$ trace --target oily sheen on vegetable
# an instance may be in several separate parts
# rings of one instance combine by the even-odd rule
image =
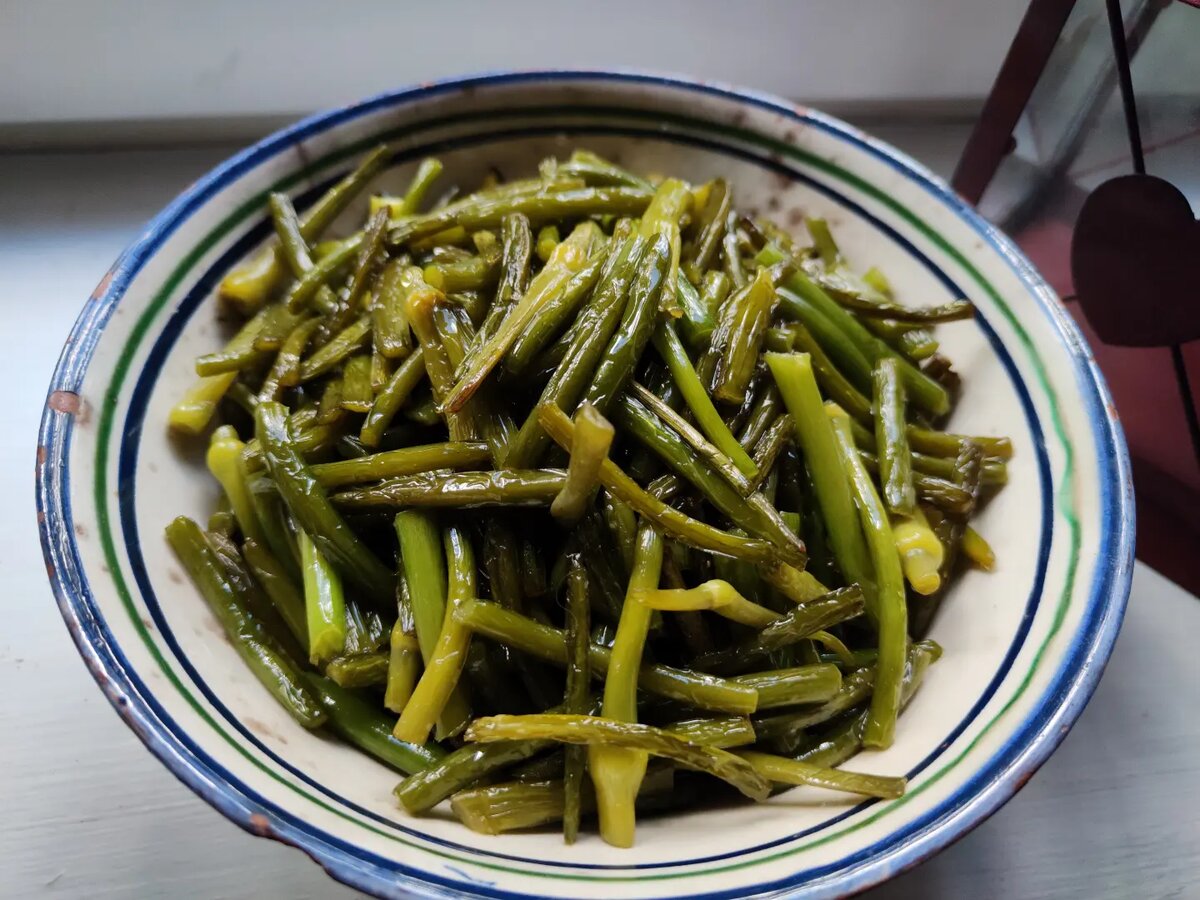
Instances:
[[[208,446],[207,461],[223,499],[204,525],[180,516],[165,536],[251,673],[303,728],[327,730],[403,775],[394,793],[400,808],[417,816],[445,801],[466,827],[490,834],[560,823],[568,843],[594,827],[609,844],[631,846],[638,815],[667,815],[724,793],[757,802],[793,784],[888,800],[904,793],[904,779],[837,768],[864,747],[887,748],[940,647],[924,635],[961,567],[992,568],[995,557],[970,518],[1005,481],[1010,442],[942,431],[958,395],[959,380],[932,327],[974,315],[968,300],[922,307],[895,296],[884,273],[844,258],[827,223],[811,217],[801,235],[738,212],[733,184],[637,175],[582,149],[511,181],[495,173],[478,185],[446,185],[436,158],[421,162],[403,196],[365,195],[392,155],[382,146],[302,213],[281,193],[268,198],[274,239],[224,277],[217,300],[242,319],[224,348],[196,359],[197,380],[171,411],[169,428]],[[329,227],[354,205],[367,207],[361,231],[334,235]]]

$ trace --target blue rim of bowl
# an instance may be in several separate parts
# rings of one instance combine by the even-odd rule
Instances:
[[[78,559],[69,501],[68,449],[74,415],[61,413],[50,401],[60,392],[78,393],[99,337],[131,278],[193,207],[247,170],[313,134],[378,110],[468,88],[518,83],[586,81],[643,84],[708,94],[779,113],[843,139],[908,177],[964,221],[1009,264],[1049,318],[1073,363],[1077,385],[1086,403],[1101,478],[1101,559],[1088,601],[1084,624],[1065,656],[1079,661],[1074,674],[1062,673],[1006,749],[1019,744],[1015,757],[999,764],[1003,750],[990,759],[980,786],[971,793],[978,777],[943,804],[948,810],[905,839],[848,868],[797,884],[784,879],[704,896],[730,896],[769,891],[784,896],[858,892],[916,865],[975,827],[1019,790],[1060,743],[1094,691],[1121,625],[1132,576],[1134,521],[1128,454],[1108,390],[1078,329],[1058,303],[1053,292],[1014,245],[959,198],[938,178],[910,158],[840,121],[765,94],[671,76],[628,71],[549,70],[492,73],[445,80],[380,95],[346,107],[312,116],[251,146],[210,171],[148,223],[139,239],[127,248],[86,303],[66,343],[51,384],[39,434],[37,473],[37,510],[43,551],[56,601],[84,661],[122,718],[179,779],[245,830],[299,847],[341,882],[385,896],[459,896],[454,883],[396,872],[348,851],[301,827],[272,821],[234,785],[218,777],[185,750],[133,686],[102,621],[95,616]],[[484,889],[489,896],[530,896]],[[464,872],[464,879],[483,887]]]

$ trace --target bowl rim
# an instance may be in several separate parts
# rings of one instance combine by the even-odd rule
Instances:
[[[835,118],[768,94],[714,82],[634,70],[549,69],[493,72],[450,78],[387,92],[311,116],[274,133],[220,163],[186,189],[152,219],[102,278],[73,325],[51,380],[39,432],[36,474],[37,519],[48,575],[61,614],[86,665],[123,720],[176,777],[244,830],[298,847],[340,882],[377,894],[432,897],[459,896],[454,890],[402,872],[381,873],[375,865],[307,830],[272,821],[232,783],[218,777],[178,743],[123,670],[121,654],[93,613],[78,558],[69,495],[69,449],[80,387],[105,324],[141,265],[156,253],[161,240],[193,206],[202,205],[210,192],[236,180],[244,171],[313,134],[381,109],[469,88],[525,83],[610,82],[699,92],[778,113],[838,136],[900,171],[958,216],[1010,264],[1047,316],[1071,362],[1079,391],[1084,399],[1101,481],[1101,541],[1110,551],[1098,566],[1088,599],[1089,615],[1066,655],[1081,654],[1078,668],[1047,692],[1010,743],[1024,743],[1017,755],[1005,764],[992,759],[980,773],[987,776],[977,788],[974,780],[960,788],[952,811],[851,868],[807,883],[755,885],[748,890],[771,890],[778,896],[858,893],[920,863],[975,828],[1019,790],[1061,742],[1091,696],[1103,672],[1125,612],[1132,576],[1135,519],[1128,452],[1107,386],[1082,335],[1053,292],[1015,245],[953,192],[945,182],[905,154]],[[489,890],[495,896],[525,897],[531,894]]]

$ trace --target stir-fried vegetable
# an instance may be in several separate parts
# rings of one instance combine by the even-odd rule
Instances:
[[[886,747],[904,727],[896,721],[942,649],[921,638],[962,565],[991,570],[997,559],[970,519],[1008,477],[1009,440],[941,431],[959,382],[930,327],[973,315],[963,299],[913,307],[876,268],[858,275],[824,220],[808,219],[809,247],[772,224],[740,215],[731,182],[642,177],[584,150],[540,164],[536,175],[506,182],[493,172],[479,189],[431,204],[442,163],[420,161],[404,194],[372,197],[360,231],[331,237],[393,157],[380,147],[306,210],[280,192],[266,200],[274,237],[221,281],[220,296],[243,320],[224,346],[196,360],[197,381],[170,412],[168,425],[186,438],[208,434],[206,461],[222,499],[206,530],[183,516],[167,527],[167,541],[251,673],[303,728],[324,728],[406,776],[394,793],[403,809],[418,815],[445,801],[466,826],[489,835],[561,821],[566,842],[576,842],[594,817],[604,841],[630,846],[639,813],[698,804],[716,778],[756,801],[789,784],[886,799],[901,795],[905,779],[836,769],[863,747]]]

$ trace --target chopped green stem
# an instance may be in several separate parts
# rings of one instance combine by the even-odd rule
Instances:
[[[721,718],[701,718],[676,721],[662,726],[664,730],[689,742],[715,748],[725,749],[750,745],[756,742],[756,736],[750,721],[747,717],[723,717]]]
[[[715,324],[714,311],[719,304],[712,303],[710,298],[701,295],[686,275],[681,272],[678,276],[676,287],[677,305],[682,314],[678,324],[690,347],[704,348],[709,343]]]
[[[911,425],[908,429],[908,437],[913,449],[919,452],[952,459],[958,456],[968,444],[976,444],[987,456],[1003,460],[1011,459],[1013,450],[1011,441],[1005,437],[971,436],[936,431]]]
[[[389,664],[383,704],[390,712],[400,714],[406,706],[419,677],[423,663],[417,634],[412,600],[409,590],[408,581],[401,557],[398,561],[399,572],[396,581],[396,597],[397,617],[389,636]]]
[[[479,782],[485,783],[493,774],[545,751],[554,745],[551,740],[515,740],[489,744],[468,744],[451,753],[428,767],[413,773],[396,787],[394,793],[398,801],[407,812],[417,814],[428,811],[455,793]]]
[[[297,722],[307,728],[314,728],[325,722],[326,714],[304,680],[299,666],[266,631],[239,597],[223,565],[207,542],[203,533],[195,521],[179,516],[166,529],[167,540],[233,645],[254,676]]]
[[[380,278],[372,312],[372,337],[376,348],[386,357],[395,358],[406,356],[414,347],[405,305],[406,292],[403,280],[403,274],[407,266],[403,259],[394,259],[387,263]]]
[[[440,209],[395,223],[389,235],[391,245],[402,245],[440,232],[453,225],[469,230],[498,227],[506,215],[519,213],[527,217],[532,224],[539,225],[545,222],[605,215],[640,215],[651,201],[652,193],[640,188],[616,187],[612,188],[576,188],[486,197],[473,196],[452,203]]]
[[[857,585],[832,591],[820,598],[814,599],[796,607],[786,614],[769,624],[756,634],[736,644],[697,658],[693,666],[700,670],[728,674],[743,670],[766,657],[772,652],[800,641],[813,633],[854,617],[862,612],[865,604],[863,594]]]
[[[877,593],[871,610],[878,630],[879,656],[869,718],[864,736],[866,746],[887,748],[893,740],[908,640],[908,628],[904,576],[887,512],[855,449],[846,414],[836,409],[831,415],[837,447],[842,464],[850,476],[856,503],[877,579]]]
[[[731,210],[727,215],[725,232],[722,239],[722,248],[721,259],[724,272],[728,278],[734,290],[739,290],[745,287],[748,280],[742,263],[737,231],[738,221],[738,216],[736,212]]]
[[[406,289],[405,305],[408,319],[422,350],[426,370],[439,411],[444,415],[451,439],[457,441],[470,441],[479,438],[474,408],[450,410],[446,408],[446,399],[452,388],[454,377],[454,367],[436,326],[435,307],[443,299],[443,295],[428,285],[417,268],[412,267],[405,270],[403,278]]]
[[[899,379],[899,370],[894,358],[884,358],[877,362],[873,373],[875,429],[878,452],[880,481],[884,500],[891,513],[912,514],[916,501],[913,483],[911,452],[907,438],[904,388]]]
[[[323,256],[297,278],[293,283],[286,296],[286,305],[291,312],[298,312],[310,306],[321,307],[320,296],[322,292],[328,293],[330,283],[354,261],[363,243],[365,236],[363,232],[359,232],[339,242],[330,252]]]
[[[639,591],[632,595],[637,601],[652,609],[675,612],[711,610],[735,622],[760,629],[765,627],[778,619],[781,615],[747,599],[725,580],[713,579],[688,589],[678,588]]]
[[[682,439],[670,430],[636,399],[624,394],[612,409],[615,422],[695,487],[729,519],[755,537],[770,541],[777,549],[781,558],[790,564],[803,567],[806,559],[803,544],[783,522],[776,510],[759,495],[744,497],[712,468],[692,453]]]
[[[990,571],[994,568],[996,559],[995,554],[988,542],[972,527],[966,526],[964,530],[961,545],[962,553],[976,565],[986,571]]]
[[[821,344],[810,330],[800,323],[793,323],[787,328],[794,349],[810,355],[815,376],[821,388],[832,400],[840,405],[858,422],[871,426],[873,419],[872,402],[850,382],[836,366]]]
[[[397,740],[392,736],[390,722],[372,703],[357,692],[342,688],[330,679],[308,672],[305,678],[328,716],[328,726],[341,737],[402,774],[410,775],[435,765],[447,755],[437,743],[414,745]]]
[[[628,390],[640,403],[652,412],[668,426],[745,497],[754,490],[750,481],[728,456],[717,447],[660,397],[641,384],[633,382]]]
[[[638,513],[651,520],[666,533],[684,543],[712,552],[743,559],[762,562],[773,560],[779,549],[766,542],[725,532],[687,516],[648,493],[609,459],[601,465],[600,479],[605,488],[625,502]],[[569,452],[574,434],[574,425],[561,410],[551,404],[538,407],[539,421],[554,441]]]
[[[367,346],[370,340],[371,324],[371,316],[363,315],[347,326],[322,347],[301,363],[299,371],[300,382],[307,382],[327,373],[340,365],[353,354]]]
[[[396,515],[394,524],[399,544],[408,596],[412,605],[413,621],[422,658],[427,666],[434,657],[447,613],[448,584],[441,537],[435,520],[430,513],[420,510],[407,510]],[[438,739],[456,733],[469,718],[470,711],[461,693],[455,691],[447,702],[438,723]]]
[[[494,334],[474,348],[462,365],[458,381],[448,392],[443,403],[445,409],[452,412],[460,410],[504,356],[518,336],[553,298],[564,290],[572,277],[586,266],[599,231],[593,222],[584,222],[577,226],[568,238],[556,247],[550,260],[532,280],[527,291],[515,303]]]
[[[836,696],[841,688],[843,679],[837,666],[825,663],[818,663],[809,665],[762,672],[739,676],[733,679],[738,683],[753,687],[759,692],[759,709],[767,709],[801,704],[824,703]]]
[[[632,574],[613,645],[604,685],[602,712],[605,718],[619,722],[637,722],[637,683],[651,618],[651,609],[633,600],[638,591],[654,590],[658,587],[663,557],[663,538],[651,525],[643,524],[639,530]],[[601,835],[606,842],[619,847],[632,847],[635,827],[634,802],[649,759],[646,752],[631,748],[592,745],[588,754],[589,769],[597,796]]]
[[[642,664],[638,676],[638,685],[643,690],[681,701],[697,708],[742,715],[754,711],[758,697],[753,689],[730,681],[696,672],[654,664]],[[556,665],[566,667],[565,635],[561,630],[539,623],[492,603],[477,600],[465,605],[455,613],[475,632]],[[594,677],[602,676],[609,669],[611,649],[593,642],[589,647],[589,657]]]
[[[448,717],[444,716],[464,667],[472,634],[453,614],[454,608],[477,594],[475,558],[469,537],[463,529],[453,526],[444,530],[443,539],[449,572],[446,608],[439,635],[432,653],[426,660],[425,669],[392,732],[397,739],[411,743],[424,743],[438,718],[442,716],[446,732],[455,734],[463,723],[452,719],[458,713],[453,709]]]
[[[867,710],[822,736],[821,741],[795,756],[798,760],[821,766],[838,766],[863,749],[863,737],[870,714]],[[927,668],[941,656],[941,649],[935,642],[925,641],[910,646],[901,693],[901,710],[906,707],[919,688]],[[797,742],[798,738],[792,737],[785,741],[789,747]]]
[[[308,644],[306,603],[303,595],[294,582],[291,574],[281,562],[264,546],[249,538],[242,546],[242,554],[255,579],[267,594],[287,626],[302,648],[307,650]]]
[[[423,273],[426,282],[436,289],[445,293],[474,290],[483,290],[493,288],[499,279],[501,271],[501,256],[499,250],[468,257],[464,260],[448,261],[424,266]]]
[[[651,183],[637,175],[585,149],[575,149],[567,161],[557,165],[557,176],[580,177],[586,184],[601,186],[624,186],[650,191],[654,190]]]
[[[726,781],[745,795],[756,800],[765,800],[770,790],[769,783],[742,759],[727,751],[688,742],[662,729],[637,723],[616,721],[605,717],[558,714],[542,714],[525,716],[494,716],[475,720],[464,735],[468,741],[489,743],[498,741],[547,739],[567,743],[583,744],[635,750],[667,758]]]
[[[217,428],[213,433],[206,457],[208,469],[221,485],[237,520],[238,526],[245,540],[262,540],[262,529],[247,484],[245,466],[241,457],[246,445],[239,439],[235,429],[228,425]]]
[[[696,233],[690,245],[685,264],[685,273],[694,281],[699,281],[712,266],[726,232],[727,219],[731,210],[732,192],[725,180],[718,178],[710,183],[706,202],[700,211],[695,224]]]
[[[384,387],[376,396],[363,424],[359,438],[366,447],[378,447],[384,433],[391,424],[396,414],[426,377],[427,373],[423,352],[419,347],[398,366]]]
[[[169,427],[185,434],[198,435],[207,427],[221,400],[238,377],[236,370],[199,378],[171,408],[168,418]],[[222,352],[226,354],[239,354],[251,349],[262,323],[262,319],[257,317],[248,322],[227,344]]]
[[[873,665],[855,670],[844,676],[841,686],[836,694],[819,706],[796,712],[786,712],[755,718],[754,724],[759,741],[777,741],[783,746],[789,746],[795,743],[805,730],[833,719],[869,699],[874,685],[875,670]]]
[[[255,255],[248,261],[232,270],[221,282],[220,295],[246,312],[254,311],[264,304],[287,276],[288,267],[279,244],[274,242]],[[374,149],[359,166],[327,191],[310,209],[299,227],[300,235],[308,245],[312,245],[337,217],[384,167],[393,155],[389,147],[381,146]]]
[[[301,361],[310,341],[321,324],[321,318],[309,318],[299,322],[285,338],[268,373],[260,386],[258,401],[278,401],[284,389],[298,385],[300,381],[300,371]]]
[[[841,255],[827,223],[824,219],[809,217],[805,222],[821,260],[825,267],[831,269],[840,265],[842,261]]]
[[[346,411],[356,413],[365,413],[369,411],[373,403],[374,394],[371,383],[371,358],[369,354],[359,354],[346,361],[343,370],[341,408]]]
[[[795,432],[791,415],[783,414],[774,421],[755,447],[754,459],[758,472],[750,484],[753,490],[760,488],[767,477],[774,469],[780,456]]]
[[[610,422],[590,403],[583,402],[574,416],[575,435],[570,453],[566,478],[562,490],[555,498],[551,506],[551,514],[563,522],[570,523],[577,521],[592,504],[599,489],[599,470],[602,463],[607,457],[615,432]]]
[[[457,508],[548,506],[566,485],[566,473],[556,469],[503,469],[484,471],[458,472],[433,471],[388,479],[375,486],[350,489],[333,495],[333,501],[342,510],[398,509],[408,507]]]
[[[324,670],[325,675],[339,686],[349,689],[356,689],[386,685],[389,666],[389,655],[385,652],[374,651],[340,656],[329,661]]]
[[[871,365],[881,357],[890,356],[897,359],[901,378],[913,403],[934,416],[948,413],[950,402],[946,390],[872,334],[849,312],[843,308],[801,271],[796,270],[784,281],[784,285],[814,308],[847,337],[857,350],[863,362],[863,368],[851,373],[864,386],[869,383]],[[770,265],[784,260],[786,256],[777,246],[769,244],[755,259],[761,265]],[[785,310],[793,311],[783,295]]]
[[[632,237],[620,242],[612,242],[595,290],[589,303],[581,312],[574,326],[564,355],[545,385],[538,400],[510,446],[505,463],[507,467],[523,467],[538,461],[551,441],[539,421],[539,408],[550,403],[560,410],[572,410],[583,396],[609,339],[618,326],[627,295],[637,269],[637,263],[645,247],[645,241],[639,237]]]
[[[773,782],[794,785],[807,785],[885,799],[893,799],[903,795],[907,783],[905,778],[874,775],[820,767],[811,763],[753,751],[739,751],[738,755],[751,764],[757,773]]]
[[[528,219],[520,214],[512,214],[505,217],[501,223],[501,274],[493,301],[476,337],[476,345],[480,346],[494,336],[518,299],[525,293],[528,286],[532,248],[532,236]]]
[[[766,360],[785,404],[792,417],[798,443],[811,470],[821,511],[837,563],[848,581],[858,583],[870,601],[875,593],[874,576],[855,505],[850,478],[841,462],[832,424],[825,412],[813,373],[811,358],[806,354],[787,354],[767,353]]]
[[[443,171],[443,165],[440,160],[431,157],[422,159],[417,168],[404,195],[401,207],[398,212],[405,215],[414,215],[418,213],[430,188]]]
[[[670,259],[670,242],[662,235],[652,240],[638,264],[637,271],[629,288],[629,298],[620,323],[602,354],[599,364],[583,399],[595,406],[604,414],[633,376],[633,371],[655,328],[659,294],[662,290]]]
[[[451,799],[451,809],[462,823],[477,833],[494,835],[547,825],[562,819],[565,831],[573,809],[567,782],[556,780],[527,781],[522,780],[481,787],[457,793]],[[674,768],[668,764],[650,765],[638,797],[638,808],[652,808],[664,801],[669,801],[674,781]],[[594,813],[596,804],[595,795],[590,784],[581,787],[577,813]],[[566,750],[576,749],[586,753],[586,748],[573,745]]]
[[[525,371],[543,350],[556,338],[589,298],[599,278],[605,258],[602,254],[593,256],[592,260],[583,268],[572,276],[561,292],[552,297],[541,312],[515,340],[505,359],[505,368],[515,374]]]
[[[709,352],[715,360],[712,385],[715,399],[732,404],[740,404],[744,400],[746,391],[758,361],[762,343],[775,301],[775,288],[768,269],[760,269],[754,278],[743,288],[734,293],[721,308]]]
[[[589,651],[590,635],[590,622],[587,572],[578,554],[569,555],[567,598],[566,638],[567,672],[564,705],[565,712],[573,714],[585,714],[590,706],[591,672]],[[586,749],[576,746],[566,748],[563,778],[564,805],[563,810],[563,831],[566,844],[574,843],[577,838],[584,801],[587,760]]]
[[[325,558],[306,532],[301,531],[297,534],[303,578],[307,629],[310,660],[315,664],[325,663],[345,650],[346,639],[346,622],[342,579]]]
[[[379,604],[389,602],[392,588],[393,575],[356,536],[330,503],[323,489],[304,460],[289,432],[286,410],[275,402],[262,402],[256,410],[256,435],[269,471],[287,507],[302,529],[308,533],[323,555],[347,578],[356,584],[370,600]]]
[[[916,308],[885,301],[877,301],[865,298],[860,294],[848,292],[831,292],[831,296],[841,305],[863,317],[909,323],[934,324],[973,318],[975,314],[975,309],[972,303],[965,299],[957,300],[938,306]]]
[[[673,379],[701,430],[733,463],[743,475],[752,479],[757,473],[756,468],[748,453],[736,439],[720,415],[696,372],[671,322],[665,321],[660,323],[652,338],[657,351],[667,365]]]
[[[443,469],[463,469],[485,465],[491,458],[487,445],[481,442],[444,442],[403,448],[346,460],[312,465],[312,472],[323,486],[335,487]]]

